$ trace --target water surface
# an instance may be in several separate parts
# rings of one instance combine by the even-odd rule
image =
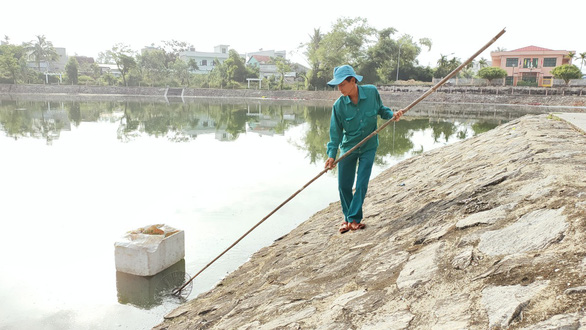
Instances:
[[[186,258],[172,268],[194,274],[272,210],[323,169],[331,108],[287,102],[276,104],[263,101],[232,101],[204,100],[190,103],[48,101],[0,101],[0,147],[1,155],[0,215],[3,231],[0,247],[3,262],[0,274],[0,329],[104,329],[108,328],[145,329],[158,324],[164,315],[177,306],[177,302],[153,300],[153,293],[161,277],[143,278],[116,272],[114,265],[114,244],[126,231],[161,222],[186,232]],[[524,114],[523,110],[508,111],[495,106],[450,106],[426,105],[412,110],[400,123],[392,124],[382,132],[373,177],[399,161],[432,149],[468,138]],[[316,212],[337,200],[336,172],[329,172],[311,185],[196,279],[190,299],[211,288],[224,276],[247,260],[252,253],[290,231]]]

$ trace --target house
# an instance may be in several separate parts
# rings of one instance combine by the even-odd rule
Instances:
[[[499,51],[491,52],[493,67],[499,67],[507,71],[507,76],[505,81],[506,85],[516,86],[521,81],[529,83],[535,83],[539,86],[544,86],[548,87],[553,85],[553,77],[550,71],[557,66],[572,63],[572,58],[568,56],[571,53],[575,54],[575,51],[555,50],[534,46],[528,46],[511,51]]]
[[[247,65],[257,67],[259,70],[259,79],[262,79],[280,75],[278,72],[277,67],[271,57],[266,55],[253,55],[248,58]]]
[[[286,58],[286,51],[284,50],[279,51],[271,50],[264,50],[260,49],[259,51],[247,53],[245,58],[249,59],[253,56],[257,55],[260,56],[265,56],[270,58],[272,57],[273,58],[277,57]]]
[[[280,77],[280,74],[273,58],[281,58],[286,59],[286,51],[260,51],[251,53],[247,53],[247,59],[248,57],[247,65],[259,68],[259,79],[274,77]],[[284,78],[289,81],[293,81],[297,77],[298,73],[305,73],[309,70],[298,63],[289,63],[292,71],[284,73]]]
[[[75,55],[71,57],[75,58],[78,63],[79,67],[79,73],[82,74],[90,75],[94,72],[92,70],[92,66],[95,62],[95,61],[93,57]]]
[[[198,67],[198,70],[195,70],[194,73],[203,74],[209,73],[213,70],[214,66],[214,61],[217,60],[222,64],[229,56],[229,45],[219,45],[214,47],[214,52],[200,52],[195,50],[195,48],[190,48],[189,51],[180,52],[179,57],[186,62],[188,62],[193,59],[196,63]]]
[[[115,64],[105,64],[99,63],[98,66],[100,70],[100,74],[105,74],[109,73],[116,77],[121,77],[122,75],[117,65]]]
[[[68,60],[68,57],[66,53],[66,48],[58,47],[54,47],[55,52],[57,53],[58,57],[57,61],[48,61],[44,60],[37,63],[32,53],[28,55],[27,64],[28,67],[43,73],[59,73],[64,71]]]
[[[266,65],[272,62],[272,61],[270,56],[262,55],[254,55],[250,56],[247,62],[247,64],[252,66],[259,67],[262,65]]]

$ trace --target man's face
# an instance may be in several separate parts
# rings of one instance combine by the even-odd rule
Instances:
[[[353,91],[356,86],[355,80],[354,79],[350,79],[350,81],[345,80],[337,86],[342,95],[347,96]]]

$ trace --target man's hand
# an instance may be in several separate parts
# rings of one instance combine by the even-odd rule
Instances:
[[[326,161],[324,168],[327,169],[331,170],[331,169],[335,168],[334,160],[335,162],[334,158],[328,158]]]
[[[403,109],[398,111],[394,112],[394,115],[392,120],[395,121],[395,122],[400,120],[400,118],[404,113]]]

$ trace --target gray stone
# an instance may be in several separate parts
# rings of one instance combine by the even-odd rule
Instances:
[[[500,327],[504,328],[508,327],[511,323],[522,311],[530,301],[532,297],[536,295],[548,285],[548,281],[540,281],[527,286],[516,285],[510,286],[493,286],[485,288],[482,292],[482,302],[488,315],[489,321],[489,327]]]
[[[493,224],[506,217],[507,213],[514,206],[511,204],[506,204],[493,209],[472,214],[456,223],[456,227],[459,229],[463,229],[474,226],[482,224]]]
[[[470,313],[469,314],[470,302],[470,296],[465,293],[460,294],[456,294],[440,300],[435,304],[434,311],[434,315],[437,319],[432,329],[444,329],[448,330],[465,329],[469,329]]]
[[[359,328],[362,330],[377,330],[382,329],[397,330],[408,329],[410,323],[415,316],[407,310],[403,310],[397,312],[391,313],[384,315],[378,315]]]
[[[473,247],[469,246],[465,248],[464,247],[463,251],[456,255],[452,261],[452,264],[453,268],[461,270],[465,269],[472,263],[473,259]]]
[[[404,266],[397,279],[397,287],[400,289],[411,288],[429,281],[434,275],[438,268],[436,261],[439,256],[440,250],[443,245],[440,241],[431,245],[424,247],[418,254],[411,256]]]
[[[546,320],[527,327],[521,328],[523,330],[558,330],[560,329],[564,330],[583,329],[586,325],[585,319],[581,322],[580,318],[586,318],[586,313],[572,313],[570,314],[564,314],[556,315]]]
[[[309,317],[314,314],[316,310],[315,307],[310,306],[306,308],[299,311],[296,311],[284,314],[281,314],[279,318],[276,318],[262,325],[259,329],[263,329],[270,330],[283,327],[292,324],[296,323]],[[295,326],[294,328],[299,328]]]
[[[566,217],[562,213],[564,209],[541,209],[526,214],[514,223],[502,229],[488,232],[481,235],[478,249],[483,253],[490,255],[502,255],[543,249],[552,243],[560,239],[567,227]]]

